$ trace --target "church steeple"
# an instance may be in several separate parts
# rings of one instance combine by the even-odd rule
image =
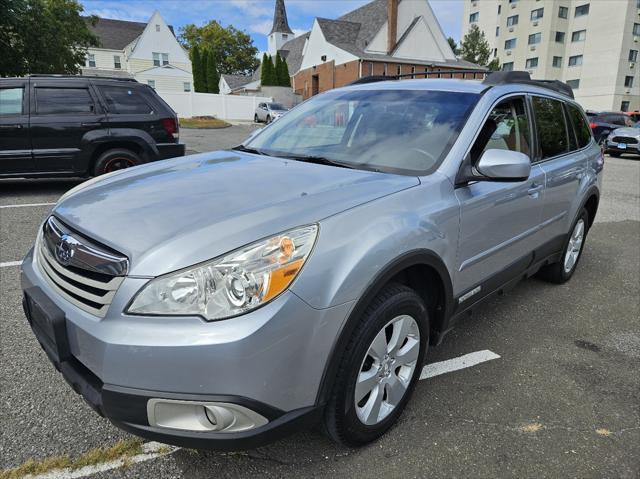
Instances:
[[[273,26],[268,38],[268,52],[271,56],[275,57],[275,56],[285,43],[294,38],[294,34],[289,26],[287,16],[284,0],[276,0]]]

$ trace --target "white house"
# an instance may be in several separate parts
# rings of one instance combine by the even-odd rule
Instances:
[[[192,68],[188,53],[178,42],[172,27],[167,24],[157,10],[147,23],[133,22],[100,18],[95,26],[90,26],[91,31],[99,38],[99,47],[89,48],[85,65],[82,69],[82,75],[101,76],[132,77],[140,82],[148,84],[159,91],[176,92],[191,91],[193,83]]]

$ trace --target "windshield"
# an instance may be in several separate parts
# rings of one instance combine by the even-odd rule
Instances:
[[[355,90],[329,92],[315,97],[293,109],[284,117],[243,145],[268,155],[294,158],[299,157],[316,157],[356,168],[412,175],[423,175],[432,173],[440,164],[457,138],[466,119],[479,98],[478,94],[454,92],[409,90]]]
[[[284,106],[278,103],[273,103],[269,104],[270,109],[276,111],[285,111],[286,109]]]

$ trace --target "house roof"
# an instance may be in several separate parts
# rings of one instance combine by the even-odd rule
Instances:
[[[254,81],[253,76],[247,75],[239,75],[223,74],[222,77],[232,91],[237,89]]]
[[[293,32],[290,28],[288,22],[286,10],[284,0],[276,0],[274,19],[273,25],[270,33],[268,34],[270,35],[275,32],[293,34]]]
[[[280,51],[281,55],[286,61],[290,75],[294,75],[299,71],[302,64],[303,56],[303,52],[306,40],[310,37],[310,32],[308,32],[289,41],[283,45]]]
[[[384,25],[387,20],[387,0],[375,0],[359,8],[340,17],[335,21],[358,23],[361,27],[357,37],[353,45],[360,50],[364,50],[373,39],[378,32]]]
[[[147,23],[99,18],[95,25],[91,25],[91,17],[85,17],[90,29],[99,39],[99,48],[118,50],[122,50],[128,45],[138,38],[143,32],[147,25]],[[168,27],[175,36],[175,33],[172,26]]]

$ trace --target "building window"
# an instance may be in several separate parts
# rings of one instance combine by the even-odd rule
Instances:
[[[500,27],[498,25],[496,28],[496,37],[499,36]]]
[[[86,60],[86,66],[89,67],[96,67],[95,56],[95,54],[88,54]]]
[[[156,32],[160,32],[160,25],[158,24],[155,25]]]
[[[531,20],[538,20],[542,18],[543,18],[544,8],[540,8],[531,11]]]
[[[632,88],[633,86],[634,77],[632,76],[625,76],[625,79],[624,86],[628,88]]]
[[[117,69],[121,69],[121,63],[120,56],[116,55],[112,58],[114,58],[114,68]]]
[[[565,32],[559,32],[558,30],[555,34],[555,42],[558,43],[564,43],[565,39]]]
[[[629,52],[629,55],[628,60],[631,62],[637,62],[638,56],[638,50],[634,50],[632,48]]]
[[[401,65],[398,65],[397,68],[397,74],[399,77],[402,73],[402,69]]]
[[[560,18],[567,19],[568,17],[568,7],[566,7],[560,6],[559,8],[558,17]]]
[[[518,0],[509,0],[509,4],[512,4],[517,3]]]
[[[388,74],[388,66],[385,62],[383,70],[383,76],[387,76]]]
[[[514,67],[514,63],[512,62],[507,62],[509,63],[504,63],[502,66],[502,71],[513,71]]]
[[[514,39],[509,39],[505,41],[504,49],[507,50],[514,49],[516,46],[516,38],[512,38]]]
[[[186,92],[191,92],[191,83],[189,82],[184,82],[183,85],[183,91]]]
[[[507,26],[510,27],[518,24],[519,16],[520,15],[514,15],[507,18]]]
[[[479,18],[479,12],[474,12],[476,13],[472,13],[469,17],[469,23],[474,23],[478,22]]]
[[[284,40],[288,40],[289,37],[288,34],[282,34],[282,39]]]
[[[158,53],[154,52],[153,54],[152,52],[153,58],[153,62],[154,66],[159,66],[168,65],[169,63],[168,57],[168,53]]]
[[[560,68],[562,67],[562,57],[558,56],[554,56],[553,58],[552,65],[553,67]]]
[[[640,23],[634,23],[633,30],[633,35],[636,36],[640,36]]]
[[[373,76],[374,68],[374,64],[375,63],[371,62],[369,64],[369,76]]]
[[[566,83],[569,86],[574,90],[579,88],[580,79],[574,79],[572,80],[567,80]]]
[[[147,80],[147,83],[151,88],[155,89],[156,86],[155,81],[156,80]]]
[[[538,65],[538,57],[533,57],[535,58],[530,58],[526,60],[526,68],[529,69],[536,68]]]
[[[498,15],[502,14],[501,13],[501,5],[498,5]],[[640,0],[637,0],[639,1],[640,1]]]
[[[583,61],[583,56],[581,55],[577,55],[573,56],[570,56],[569,59],[569,63],[568,63],[570,67],[573,66],[578,66],[582,65]]]
[[[417,67],[413,66],[411,68],[411,77],[412,79],[415,78],[416,68]]]
[[[497,57],[497,48],[494,48],[493,55],[494,58]]]
[[[528,45],[534,45],[540,43],[541,39],[541,32],[529,35],[528,40]]]
[[[630,103],[629,101],[622,101],[621,104],[620,110],[623,112],[625,112],[629,111]]]
[[[575,9],[574,17],[577,17],[587,15],[589,12],[589,4],[586,4],[578,6]]]
[[[571,40],[573,42],[580,42],[585,41],[586,37],[586,30],[579,30],[581,31],[576,31],[572,33],[572,37]]]

